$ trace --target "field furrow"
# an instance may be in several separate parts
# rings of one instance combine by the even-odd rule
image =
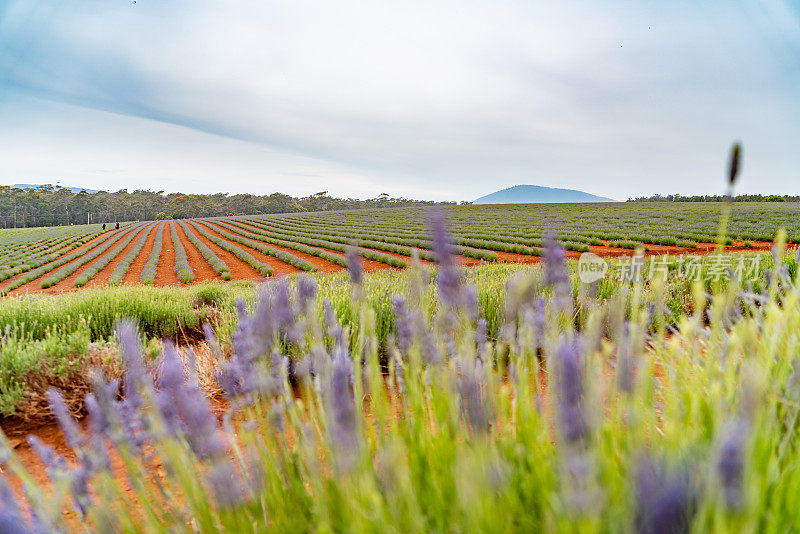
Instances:
[[[119,244],[138,232],[140,228],[134,227],[121,230],[119,236],[111,240],[107,243],[88,252],[78,259],[76,263],[80,266],[75,270],[75,265],[67,266],[57,270],[41,282],[42,289],[48,289],[52,291],[58,292],[75,289],[75,283],[78,278],[93,265],[107,254],[114,250]],[[65,269],[69,273],[64,277],[60,269]],[[52,285],[47,286],[54,278],[58,279]]]
[[[148,234],[147,239],[140,253],[131,264],[123,280],[122,284],[137,284],[141,283],[141,275],[144,267],[148,261],[154,245],[157,236],[159,228],[164,226],[163,222],[156,222]]]
[[[177,235],[186,252],[187,260],[194,274],[194,281],[202,281],[223,280],[205,259],[197,248],[191,242],[186,235],[183,226],[177,223],[173,223],[173,230]]]
[[[130,231],[131,227],[125,227],[102,235],[81,247],[59,258],[55,261],[23,274],[10,282],[4,287],[4,291],[9,289],[12,285],[26,279],[25,283],[14,287],[8,294],[16,295],[26,293],[36,293],[44,291],[50,293],[59,291],[65,287],[54,288],[57,282],[44,288],[42,286],[45,282],[63,269],[69,270],[76,269],[72,273],[76,279],[80,267],[91,261],[98,250],[106,250],[121,239]]]
[[[110,238],[115,231],[111,230],[103,233],[95,237],[83,244],[73,249],[64,251],[51,263],[60,261],[64,258],[71,255],[76,255],[76,257],[63,265],[66,265],[75,261],[83,253],[87,252],[92,248]],[[32,270],[20,273],[5,280],[5,284],[0,288],[0,292],[4,292],[7,288],[22,278],[27,277],[37,269],[30,269]],[[24,284],[26,285],[34,281],[40,280],[48,271],[46,271]],[[49,264],[44,264],[38,268],[42,270]],[[19,287],[15,289],[22,289],[23,285]]]
[[[165,222],[163,230],[162,243],[162,247],[156,271],[156,276],[153,285],[157,286],[178,285],[180,281],[175,270],[175,252],[173,242],[171,236],[171,222]]]
[[[322,272],[338,272],[345,268],[344,265],[339,265],[314,255],[299,251],[293,248],[288,247],[271,243],[260,242],[259,240],[245,238],[265,246],[265,248],[275,250],[297,258],[305,262],[314,266]],[[231,229],[222,225],[216,221],[208,221],[211,226],[221,235],[228,237],[233,233]],[[237,242],[239,245],[244,243]]]
[[[284,262],[272,256],[229,239],[218,232],[216,227],[207,221],[199,220],[194,220],[193,222],[209,233],[217,238],[225,241],[230,244],[241,248],[251,255],[258,261],[269,266],[272,270],[274,276],[285,275],[302,272],[299,268]]]
[[[120,253],[90,280],[87,282],[86,287],[95,287],[107,285],[113,282],[112,277],[119,266],[125,261],[127,266],[119,281],[120,283],[135,257],[141,256],[140,252],[143,247],[146,240],[154,225],[150,224],[140,230]],[[139,250],[134,250],[138,247]]]

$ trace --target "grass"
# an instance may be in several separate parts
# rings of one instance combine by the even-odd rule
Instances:
[[[124,470],[118,481],[95,460],[94,439],[74,439],[78,468],[53,479],[65,488],[46,499],[36,483],[25,490],[38,519],[63,527],[73,508],[85,530],[168,531],[190,524],[195,531],[510,532],[785,532],[796,525],[795,494],[800,482],[798,363],[800,348],[800,289],[795,258],[782,258],[779,245],[777,265],[765,254],[753,290],[730,280],[688,282],[679,278],[677,266],[647,283],[604,281],[595,286],[580,285],[573,274],[564,283],[540,266],[488,265],[467,270],[456,300],[431,279],[437,275],[418,269],[369,273],[362,285],[352,286],[344,275],[316,275],[320,293],[303,306],[297,277],[286,293],[279,279],[258,293],[252,284],[211,284],[169,290],[163,304],[146,304],[160,290],[136,287],[134,309],[159,307],[231,309],[236,298],[244,298],[249,319],[239,324],[237,352],[221,366],[257,362],[245,374],[260,376],[261,395],[245,395],[234,385],[226,390],[234,405],[220,429],[190,377],[186,380],[166,347],[159,366],[157,394],[150,379],[129,376],[137,403],[125,404],[98,394],[108,425],[90,424],[92,435],[114,445]],[[11,301],[1,318],[18,305],[15,336],[54,354],[67,333],[40,327],[58,319],[31,311],[49,305],[35,300]],[[83,310],[105,298],[113,309],[132,297],[118,289],[49,298],[55,309]],[[31,474],[6,450],[9,471],[29,482]],[[209,456],[207,439],[222,434],[231,446]],[[84,319],[75,347],[76,352],[91,339],[92,325]],[[87,475],[96,491],[83,493],[74,482]],[[284,351],[293,361],[283,366],[272,349]],[[133,416],[138,434],[124,431]],[[325,300],[339,320],[326,317]],[[673,309],[673,297],[688,305]],[[134,492],[120,490],[133,480]],[[149,446],[136,449],[141,437]]]
[[[232,334],[238,324],[235,302],[240,299],[248,310],[252,310],[257,300],[257,286],[250,282],[203,283],[185,287],[126,286],[90,289],[58,295],[25,295],[0,301],[0,331],[7,332],[4,338],[15,347],[30,345],[31,355],[41,350],[40,341],[50,347],[74,334],[91,342],[103,344],[114,340],[114,326],[122,318],[134,319],[145,341],[170,338],[182,343],[193,343],[203,338],[201,326],[206,322],[212,324],[223,346],[229,347]],[[327,302],[338,320],[350,333],[351,344],[360,326],[360,309],[365,306],[374,315],[373,336],[382,354],[387,354],[395,331],[393,296],[397,294],[409,302],[414,301],[429,323],[440,308],[434,270],[412,269],[403,271],[374,271],[365,275],[358,302],[352,301],[353,291],[347,273],[304,275],[313,277],[319,285],[319,296],[315,303],[316,316],[321,322],[325,314],[324,306]],[[503,340],[503,327],[519,297],[509,292],[515,281],[526,277],[541,280],[541,266],[512,264],[485,264],[464,270],[467,283],[475,289],[478,314],[485,322],[488,339]],[[695,312],[692,282],[680,277],[677,262],[669,265],[669,274],[659,295],[647,284],[638,298],[644,302],[653,302],[658,298],[663,299],[667,324],[678,327],[681,319]],[[607,278],[593,288],[593,297],[589,299],[588,286],[580,284],[572,265],[572,287],[576,325],[580,328],[585,317],[591,312],[595,298],[605,302],[626,294],[629,284]],[[765,286],[764,272],[772,267],[772,257],[767,254],[747,256],[760,258],[758,280],[752,285],[757,292]],[[51,362],[65,357],[80,360],[82,353],[66,349],[44,354]],[[0,398],[10,395],[4,402],[12,406],[19,397],[10,390],[0,389]],[[527,292],[549,295],[537,281]],[[795,261],[787,257],[786,264],[792,274],[797,270]],[[716,287],[708,280],[703,288],[710,292]],[[15,374],[13,365],[4,372]],[[702,257],[702,263],[712,261],[710,257]],[[298,278],[290,276],[293,286]]]

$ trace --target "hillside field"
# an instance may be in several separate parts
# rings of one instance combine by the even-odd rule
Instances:
[[[463,206],[441,212],[407,209],[124,223],[118,231],[91,226],[4,231],[1,244],[5,298],[0,300],[0,524],[11,531],[185,532],[378,532],[388,524],[403,532],[471,531],[480,532],[785,532],[798,522],[794,497],[800,484],[800,362],[800,292],[797,251],[787,243],[798,240],[797,205],[733,205],[730,215],[719,205],[618,204],[597,206]],[[640,247],[667,268],[647,277],[582,279],[575,257],[585,251],[624,257]],[[683,270],[684,253],[696,253],[697,279]],[[754,267],[746,277],[730,266],[745,260]],[[627,258],[608,258],[610,268],[626,264]],[[560,242],[546,230],[559,229]]]
[[[398,208],[393,209],[135,222],[122,225],[119,230],[102,231],[100,225],[0,230],[0,294],[11,295],[44,291],[54,293],[84,287],[143,284],[161,286],[207,281],[254,280],[300,272],[336,272],[345,268],[347,246],[355,246],[368,270],[405,267],[414,253],[423,263],[436,261],[427,227],[429,210],[424,208]],[[570,256],[590,251],[602,256],[630,255],[635,248],[643,247],[647,254],[707,253],[714,250],[723,204],[702,203],[604,204],[455,206],[445,208],[453,236],[457,261],[466,266],[486,262],[536,263],[541,255],[543,233],[549,228],[555,228]],[[733,203],[727,234],[728,250],[767,250],[779,228],[785,228],[790,243],[800,242],[800,205],[795,203]]]

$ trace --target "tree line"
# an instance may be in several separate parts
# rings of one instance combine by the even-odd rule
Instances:
[[[663,195],[657,194],[649,197],[643,197],[629,198],[626,202],[719,202],[727,200],[725,195],[697,195],[685,196],[678,194]],[[731,198],[736,202],[800,202],[800,196],[796,195],[772,195],[750,194],[742,194]]]
[[[209,195],[176,193],[165,194],[161,191],[137,190],[130,192],[123,190],[112,192],[101,191],[90,193],[84,191],[76,192],[57,186],[43,185],[35,188],[21,189],[0,185],[0,226],[4,228],[47,226],[93,223],[108,223],[118,221],[172,219],[223,216],[231,213],[241,215],[378,208],[451,204],[391,197],[387,193],[367,200],[335,198],[324,191],[307,197],[294,197],[279,193],[264,195],[218,193]]]

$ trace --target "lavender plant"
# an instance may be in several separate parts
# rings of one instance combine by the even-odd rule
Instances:
[[[1,481],[0,525],[24,530],[151,531],[426,531],[668,532],[791,531],[796,521],[794,490],[800,482],[797,421],[800,290],[779,244],[771,261],[769,283],[752,291],[736,279],[709,288],[693,283],[694,309],[668,331],[653,318],[665,314],[666,277],[647,291],[642,280],[627,282],[616,297],[576,290],[559,239],[547,235],[542,268],[514,269],[515,277],[498,279],[503,300],[491,306],[504,310],[495,329],[480,304],[488,297],[452,258],[453,245],[442,215],[432,213],[436,288],[431,288],[422,265],[413,268],[376,289],[351,254],[349,285],[339,277],[280,279],[261,285],[251,302],[237,302],[237,328],[213,365],[227,401],[211,402],[199,385],[199,359],[167,342],[156,365],[145,360],[135,324],[123,321],[117,334],[126,372],[121,385],[98,378],[86,403],[90,424],[76,425],[57,394],[49,399],[74,455],[63,459],[34,438],[31,443],[47,466],[49,485],[40,487],[5,439],[0,437],[2,474],[22,481],[13,497]],[[392,316],[393,332],[385,346],[377,339],[384,312]],[[380,291],[384,307],[372,305]]]
[[[169,223],[170,232],[174,250],[175,258],[175,262],[174,269],[180,281],[185,284],[194,281],[194,274],[192,269],[188,262],[188,260],[185,249],[179,238],[174,222]]]

